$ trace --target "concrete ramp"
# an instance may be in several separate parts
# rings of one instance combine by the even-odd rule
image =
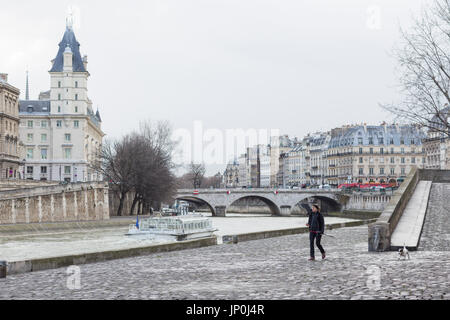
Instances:
[[[393,233],[391,237],[391,250],[396,250],[403,247],[405,244],[409,251],[410,250],[416,250],[418,246],[423,225],[428,204],[432,181],[419,181]]]

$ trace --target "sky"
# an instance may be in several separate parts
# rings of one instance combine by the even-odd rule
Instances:
[[[21,99],[25,98],[25,73],[29,70],[31,99],[37,99],[39,92],[48,90],[50,85],[50,60],[55,57],[64,32],[70,7],[74,17],[74,29],[82,55],[87,54],[89,72],[88,95],[100,112],[103,122],[102,127],[108,138],[116,138],[136,128],[142,120],[169,120],[174,130],[183,129],[194,134],[195,123],[201,123],[202,129],[225,133],[227,129],[279,130],[280,134],[302,137],[310,132],[323,131],[346,124],[360,123],[375,124],[392,120],[392,116],[379,107],[379,103],[391,103],[400,100],[395,60],[391,55],[393,46],[399,39],[400,26],[407,29],[426,1],[410,0],[230,0],[66,1],[10,1],[0,0],[0,72],[9,73],[9,82],[21,90]],[[214,173],[225,165],[208,165],[208,174]]]

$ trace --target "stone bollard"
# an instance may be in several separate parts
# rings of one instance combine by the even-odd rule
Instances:
[[[6,278],[7,264],[7,262],[5,261],[0,261],[0,279],[2,278]]]

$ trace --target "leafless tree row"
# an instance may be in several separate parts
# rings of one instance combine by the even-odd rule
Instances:
[[[413,27],[409,32],[402,30],[401,44],[394,50],[394,54],[398,61],[400,72],[400,85],[405,98],[401,104],[384,105],[383,107],[396,115],[398,119],[415,123],[421,126],[441,133],[448,136],[450,128],[449,118],[450,114],[450,96],[449,92],[450,86],[450,0],[437,0],[423,10],[421,17],[415,19]]]
[[[126,195],[130,192],[134,193],[134,197],[130,212],[131,215],[137,207],[138,214],[145,212],[151,207],[171,200],[176,190],[176,178],[173,172],[175,166],[172,161],[172,156],[175,146],[171,139],[171,128],[167,122],[159,122],[155,125],[147,121],[140,124],[139,130],[126,135],[119,139],[105,142],[97,157],[94,168],[102,174],[108,180],[119,196],[118,216],[122,215]]]

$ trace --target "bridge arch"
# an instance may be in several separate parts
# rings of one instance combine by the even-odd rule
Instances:
[[[291,212],[293,211],[295,207],[300,207],[300,203],[307,199],[311,199],[315,200],[313,202],[319,205],[322,213],[330,212],[334,212],[341,211],[342,209],[342,205],[334,196],[322,195],[306,195],[299,200],[292,204],[291,208]]]
[[[193,203],[197,205],[201,204],[205,205],[210,209],[212,216],[216,216],[216,212],[214,206],[213,206],[207,201],[206,200],[199,197],[191,196],[178,196],[180,197],[176,197],[175,200],[185,201],[188,202]]]
[[[253,194],[249,194],[247,195],[243,195],[234,199],[228,204],[227,209],[238,201],[246,199],[257,199],[263,202],[269,208],[272,215],[281,215],[281,211],[280,208],[275,202],[268,198],[264,196]]]

